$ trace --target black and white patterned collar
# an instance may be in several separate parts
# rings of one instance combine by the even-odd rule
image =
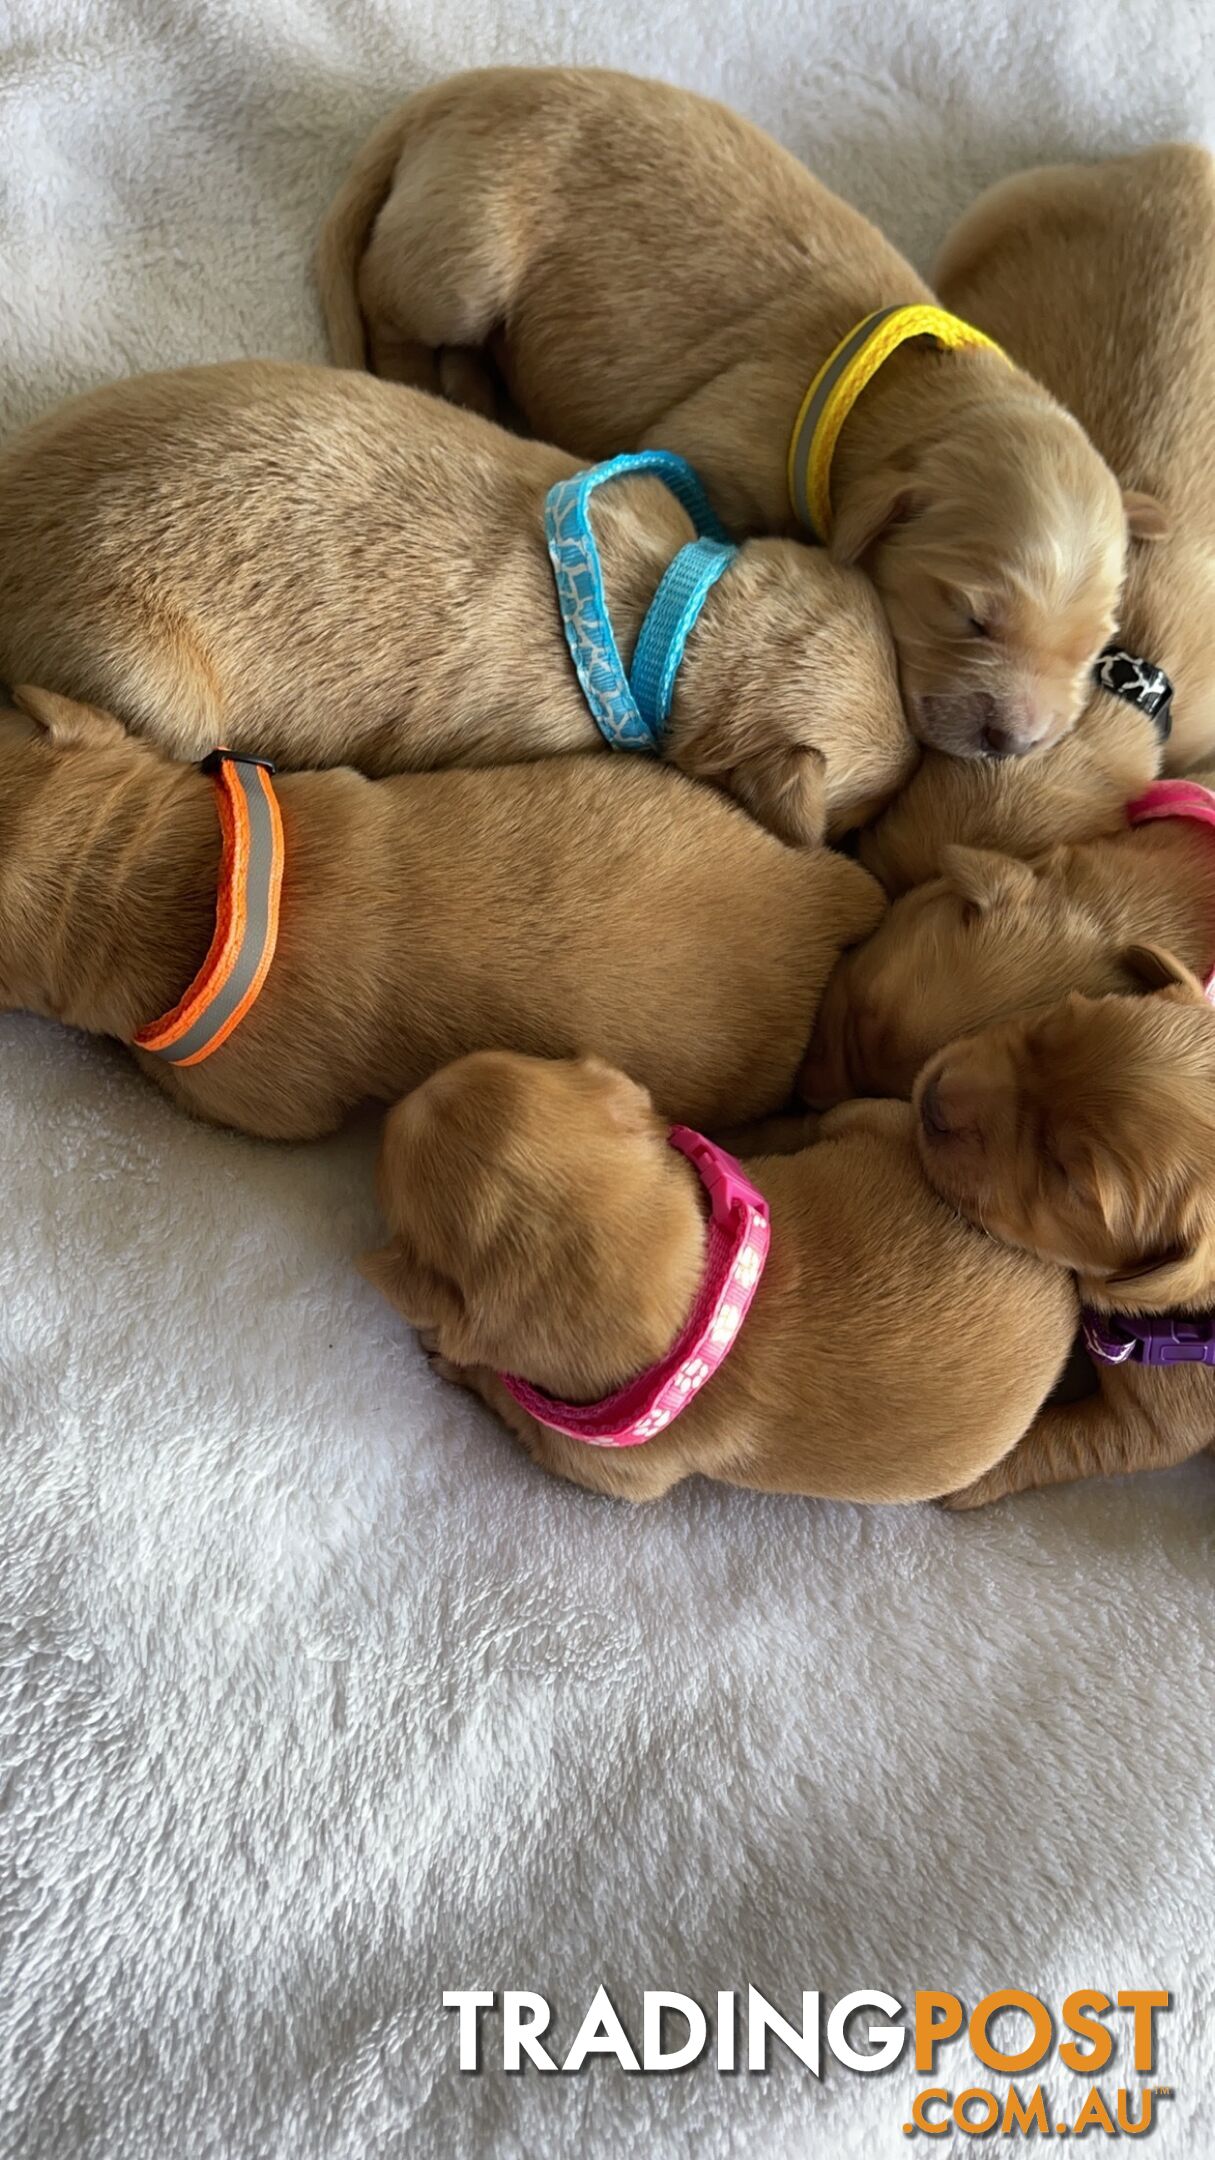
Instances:
[[[1126,650],[1115,640],[1103,649],[1094,665],[1093,678],[1100,686],[1138,708],[1151,722],[1161,743],[1167,740],[1171,731],[1173,686],[1165,672],[1154,664]]]

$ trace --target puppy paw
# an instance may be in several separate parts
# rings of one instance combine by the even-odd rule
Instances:
[[[437,1352],[429,1357],[430,1368],[436,1377],[452,1385],[466,1389],[472,1392],[477,1392],[469,1376],[468,1369],[457,1366]]]
[[[1007,1496],[1011,1489],[998,1466],[968,1486],[954,1493],[942,1497],[938,1504],[950,1512],[962,1512],[975,1510]]]
[[[425,1355],[431,1372],[438,1378],[449,1383],[468,1388],[471,1384],[470,1369],[456,1366],[440,1352],[437,1330],[421,1329],[417,1331],[419,1344]]]

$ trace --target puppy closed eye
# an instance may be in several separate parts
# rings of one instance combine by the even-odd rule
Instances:
[[[965,637],[973,639],[989,639],[995,634],[985,602],[961,589],[936,580],[937,593],[953,624]]]
[[[1116,1205],[1119,1181],[1116,1169],[1091,1144],[1059,1141],[1048,1132],[1040,1139],[1039,1153],[1047,1181],[1052,1191],[1073,1210],[1088,1218],[1095,1215],[1105,1222]]]

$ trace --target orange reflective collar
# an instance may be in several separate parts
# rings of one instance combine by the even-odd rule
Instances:
[[[174,1009],[133,1037],[134,1046],[184,1068],[202,1062],[227,1040],[254,1004],[265,982],[276,949],[284,851],[281,815],[271,778],[274,767],[262,761],[217,749],[202,764],[214,779],[222,834],[222,848],[214,934],[203,965]]]

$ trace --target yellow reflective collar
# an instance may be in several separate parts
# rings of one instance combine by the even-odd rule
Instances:
[[[845,419],[863,390],[886,359],[907,339],[928,335],[946,349],[986,348],[1008,358],[990,337],[937,305],[917,304],[889,306],[869,314],[836,346],[812,381],[804,397],[793,428],[788,455],[788,487],[797,519],[821,545],[829,541],[832,523],[830,476],[835,447]]]

